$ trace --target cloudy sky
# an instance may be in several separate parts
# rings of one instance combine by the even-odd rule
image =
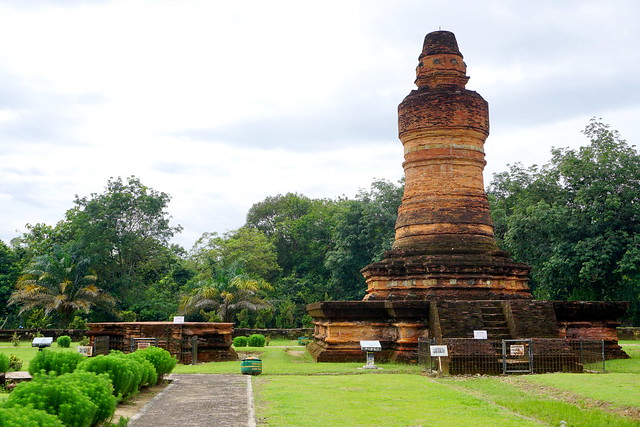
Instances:
[[[402,146],[397,138],[396,106],[413,88],[417,60],[425,34],[440,29],[454,31],[468,67],[469,89],[478,91],[491,105],[491,134],[485,146],[488,161],[484,182],[514,162],[546,164],[551,146],[579,146],[587,143],[581,132],[591,116],[601,117],[633,144],[640,140],[640,1],[513,1],[390,1],[338,1],[92,0],[0,0],[0,240],[7,242],[25,230],[25,223],[56,223],[73,204],[74,195],[101,193],[110,177],[137,175],[145,185],[173,196],[169,209],[174,221],[185,229],[175,240],[187,248],[205,231],[223,232],[242,226],[249,206],[271,195],[295,191],[311,197],[353,197],[359,188],[368,188],[374,178],[401,179]]]

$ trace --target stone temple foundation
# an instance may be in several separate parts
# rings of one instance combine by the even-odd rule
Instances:
[[[510,259],[509,254],[499,249],[496,242],[482,175],[485,164],[484,143],[489,133],[488,103],[478,94],[465,88],[467,82],[466,67],[453,32],[435,31],[426,36],[416,72],[416,88],[398,106],[399,137],[404,147],[405,189],[396,224],[393,248],[386,253],[382,261],[370,264],[361,270],[367,285],[364,301],[321,302],[308,305],[307,310],[314,319],[315,335],[308,349],[317,361],[336,361],[363,360],[364,355],[359,346],[359,340],[380,340],[383,348],[381,358],[414,361],[419,339],[473,338],[473,330],[487,330],[488,339],[532,338],[580,338],[605,340],[608,357],[627,357],[618,345],[616,334],[617,319],[626,311],[628,304],[623,302],[534,301],[528,286],[529,266]]]

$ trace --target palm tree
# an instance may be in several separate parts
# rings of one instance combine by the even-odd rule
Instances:
[[[262,279],[254,279],[236,270],[230,273],[220,272],[213,279],[200,281],[191,294],[183,297],[179,309],[181,314],[188,315],[212,308],[222,322],[233,322],[236,312],[242,309],[248,309],[252,311],[256,311],[261,308],[266,308],[271,305],[259,295],[262,291],[272,290],[272,286]]]
[[[67,326],[77,312],[89,313],[93,306],[100,304],[113,306],[115,301],[111,296],[96,286],[97,276],[90,266],[90,260],[86,258],[75,260],[73,254],[69,251],[55,246],[52,253],[37,257],[18,280],[17,287],[8,301],[9,305],[20,305],[19,314],[38,308],[44,309],[45,316],[54,313],[59,317],[60,326]]]

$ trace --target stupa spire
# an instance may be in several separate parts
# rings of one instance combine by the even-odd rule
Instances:
[[[419,63],[416,69],[416,77],[415,84],[419,87],[436,87],[446,85],[452,85],[464,88],[469,78],[466,75],[466,65],[463,60],[463,57],[459,50],[455,36],[452,32],[446,31],[437,31],[428,34],[425,38],[422,52],[419,57]]]

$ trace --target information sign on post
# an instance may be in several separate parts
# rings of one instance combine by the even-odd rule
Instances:
[[[51,347],[53,341],[53,337],[37,337],[33,339],[32,343],[32,347],[36,347],[40,349],[47,347]]]
[[[376,341],[370,340],[360,340],[361,350],[366,351],[367,362],[364,368],[367,369],[378,369],[374,362],[374,352],[381,351],[381,345],[379,341],[375,340]]]
[[[438,371],[442,373],[442,357],[448,357],[448,350],[446,345],[431,345],[430,348],[430,353],[431,357],[437,357],[438,359]]]
[[[448,355],[448,350],[446,345],[431,345],[430,348],[430,353],[432,357],[447,357]]]

